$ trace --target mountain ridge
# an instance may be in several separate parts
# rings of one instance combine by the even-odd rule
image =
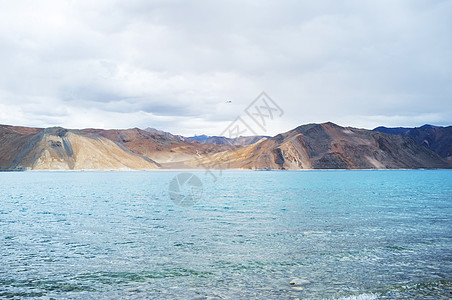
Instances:
[[[150,159],[134,153],[108,139],[95,135],[85,134],[79,130],[71,130],[58,127],[52,127],[43,129],[27,130],[10,126],[0,126],[0,170],[76,170],[99,169],[103,170],[156,169],[160,167],[156,162]]]
[[[374,131],[384,132],[388,133],[401,135],[409,138],[433,151],[448,161],[452,161],[452,126],[436,126],[428,124],[419,127],[409,128],[405,128],[401,131],[396,128],[390,128],[381,126],[374,129]]]
[[[273,137],[245,137],[253,143],[241,142],[235,145],[228,140],[225,144],[203,143],[155,129],[142,130],[138,128],[126,129],[67,129],[60,127],[38,128],[4,125],[0,125],[0,170],[82,170],[86,169],[101,170],[149,170],[173,168],[223,168],[292,170],[305,169],[374,169],[451,168],[452,163],[425,146],[406,136],[350,127],[343,127],[330,122],[319,124],[315,123],[302,125]],[[434,126],[426,126],[421,130],[441,130]],[[449,130],[444,135],[448,137]]]
[[[349,127],[342,127],[330,122],[319,124],[308,124],[299,126],[289,131],[277,135],[264,141],[239,149],[234,152],[215,154],[201,159],[201,165],[219,165],[224,168],[269,169],[391,169],[416,168],[450,168],[451,165],[434,152],[420,145],[408,138],[397,135],[387,134],[368,130]],[[187,163],[193,167],[192,162]]]
[[[200,135],[196,136],[188,137],[188,139],[196,141],[201,143],[210,144],[226,145],[243,146],[250,145],[255,143],[262,139],[266,139],[271,137],[269,136],[242,136],[234,138],[229,138],[222,136],[215,136]]]

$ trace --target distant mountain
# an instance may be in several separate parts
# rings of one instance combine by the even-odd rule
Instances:
[[[262,137],[245,137],[226,141],[220,137],[208,137],[204,140],[218,138],[215,143],[205,143],[155,130],[142,130],[137,128],[122,130],[87,129],[79,130],[70,130],[59,127],[45,128],[31,128],[0,125],[0,170],[82,170],[86,169],[105,170],[144,170],[160,168],[231,168],[254,169],[363,169],[436,168],[452,168],[452,163],[439,156],[434,150],[450,159],[450,136],[452,127],[441,127],[427,126],[409,130],[402,134],[390,134],[374,131],[340,126],[330,123],[303,125],[289,131],[270,138]]]
[[[374,131],[347,127],[345,128],[329,122],[328,123],[303,125],[287,132],[249,146],[233,151],[219,153],[202,158],[203,165],[210,165],[218,167],[231,168],[264,169],[389,169],[412,168],[450,168],[451,165],[435,153],[408,138],[399,135],[387,134]]]
[[[382,126],[381,126],[374,129],[372,130],[384,133],[393,134],[401,134],[406,132],[410,130],[411,128],[400,127],[390,128]]]
[[[113,141],[118,144],[135,153],[142,155],[159,163],[170,163],[193,159],[200,156],[225,150],[227,148],[221,145],[203,144],[185,138],[161,131],[155,130],[143,130],[136,128],[131,129],[121,130],[113,129],[109,130],[97,129],[83,129],[82,132],[94,134],[98,135]]]
[[[429,125],[427,124],[420,127],[414,128],[402,128],[405,130],[401,131],[397,130],[399,128],[394,128],[378,127],[374,129],[376,131],[397,134],[410,138],[415,141],[419,144],[424,146],[440,155],[442,157],[452,162],[452,126],[444,127]]]
[[[144,131],[146,131],[150,133],[156,134],[164,136],[168,136],[168,137],[177,139],[181,141],[188,141],[188,138],[184,137],[180,135],[174,135],[168,132],[167,132],[153,128],[147,127],[149,128],[144,129]]]
[[[153,160],[134,153],[106,138],[96,135],[88,134],[78,130],[69,130],[59,127],[40,129],[9,126],[0,126],[0,170],[70,170],[93,169],[113,170],[134,169],[154,169],[160,166]]]
[[[205,141],[209,139],[210,137],[211,139],[211,136],[203,135],[196,135],[192,137],[188,137],[188,139],[200,142],[201,143],[205,143]]]
[[[254,144],[262,139],[266,139],[270,137],[268,136],[248,136],[233,138],[229,138],[222,136],[215,136],[200,135],[196,136],[190,137],[188,139],[200,142],[201,143],[208,144],[229,145],[242,146]]]

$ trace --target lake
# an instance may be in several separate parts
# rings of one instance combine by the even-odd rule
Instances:
[[[170,182],[180,171],[133,172],[0,172],[0,298],[128,299],[144,298],[155,299],[450,299],[452,295],[452,170],[413,170],[345,171],[223,171],[215,181],[203,171],[191,172],[203,185],[196,187],[196,198],[185,206],[168,194]],[[191,189],[181,189],[180,194],[188,193]]]

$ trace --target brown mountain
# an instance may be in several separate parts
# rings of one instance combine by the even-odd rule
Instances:
[[[452,126],[444,127],[429,125],[427,124],[420,127],[412,128],[394,128],[378,127],[373,130],[377,131],[398,134],[410,138],[419,144],[424,146],[440,155],[442,157],[452,162]]]
[[[275,169],[388,169],[411,168],[448,168],[452,166],[438,155],[408,138],[402,136],[361,129],[347,127],[345,128],[332,123],[325,123],[321,124],[311,124],[300,126],[290,131],[234,151],[228,151],[207,156],[197,161],[185,162],[189,166],[202,165],[217,168]]]
[[[157,163],[146,157],[136,154],[108,139],[98,135],[93,135],[76,130],[69,130],[58,127],[43,129],[6,126],[0,126],[0,170],[70,170],[93,169],[113,170],[132,169],[154,169],[160,167]]]
[[[160,135],[166,136],[177,139],[177,140],[184,141],[189,141],[188,138],[185,137],[180,135],[174,135],[168,132],[160,130],[154,128],[148,127],[143,130],[152,133],[154,133]]]
[[[8,126],[0,126],[0,170],[54,170],[107,169],[115,170],[134,169],[178,168],[233,168],[256,169],[357,169],[437,168],[452,168],[451,164],[437,154],[407,137],[368,130],[339,126],[332,123],[302,125],[292,130],[267,139],[262,139],[255,143],[244,147],[227,145],[205,144],[168,134],[162,134],[157,131],[147,131],[139,129],[115,130],[90,129],[72,130],[56,127],[46,129]]]
[[[209,144],[203,144],[166,133],[166,132],[154,130],[143,130],[136,128],[123,130],[83,129],[81,132],[99,135],[115,142],[123,146],[133,152],[142,155],[159,163],[172,163],[195,159],[196,157],[223,151],[229,148],[224,146]]]

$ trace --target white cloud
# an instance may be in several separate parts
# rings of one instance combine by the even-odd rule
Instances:
[[[341,124],[368,128],[378,125],[409,126],[433,123],[444,125],[452,123],[452,87],[449,82],[452,75],[452,20],[450,16],[452,1],[364,1],[352,0],[343,2],[331,1],[125,1],[0,1],[0,101],[0,122],[14,125],[121,128],[150,126],[180,134],[219,134],[264,89],[285,111],[284,118],[273,123],[268,133],[273,134],[290,129],[304,123],[331,121]]]

